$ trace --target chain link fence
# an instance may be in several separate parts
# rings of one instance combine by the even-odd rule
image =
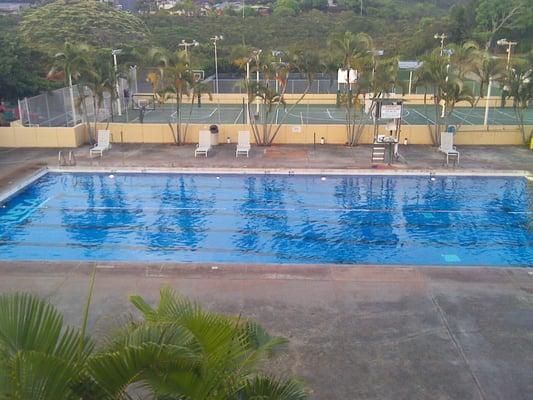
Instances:
[[[138,92],[137,75],[135,68],[131,68],[126,75],[118,79],[117,91],[120,96],[111,103],[111,93],[104,92],[103,99],[99,100],[94,98],[93,94],[89,88],[75,85],[54,90],[35,96],[18,100],[18,106],[21,123],[25,126],[68,127],[84,122],[94,122],[96,116],[96,121],[103,121],[112,118],[112,110],[114,115],[121,115],[130,104],[131,97]]]

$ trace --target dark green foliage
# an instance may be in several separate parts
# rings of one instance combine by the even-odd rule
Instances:
[[[20,37],[30,46],[45,52],[53,53],[63,47],[63,42],[69,42],[75,44],[81,43],[101,47],[119,47],[126,44],[146,44],[149,37],[147,28],[140,19],[128,13],[117,10],[103,3],[93,0],[58,0],[43,6],[29,10],[25,13],[19,26]]]
[[[44,79],[43,55],[33,51],[23,44],[21,44],[15,35],[4,33],[0,38],[0,100],[16,101],[19,98],[36,94],[44,90],[51,88],[52,84]]]

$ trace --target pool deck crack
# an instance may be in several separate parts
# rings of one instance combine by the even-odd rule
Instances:
[[[473,380],[479,395],[482,400],[486,400],[487,398],[477,377],[466,355],[464,350],[459,341],[454,334],[447,319],[444,311],[438,302],[433,293],[430,293],[431,299],[436,308],[439,315],[446,329],[448,335],[453,344],[467,368],[469,373]]]

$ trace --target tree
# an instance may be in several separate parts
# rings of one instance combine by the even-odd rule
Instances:
[[[64,44],[63,50],[54,55],[54,61],[52,67],[48,73],[48,79],[63,79],[65,83],[69,86],[72,117],[74,124],[76,124],[78,119],[76,113],[75,97],[73,87],[73,82],[79,79],[82,74],[90,70],[90,65],[89,56],[91,49],[85,45],[74,45],[66,41]],[[82,88],[78,88],[78,92],[81,93]]]
[[[191,93],[191,88],[194,81],[194,75],[189,65],[189,61],[184,51],[178,51],[167,55],[162,55],[159,62],[156,66],[161,68],[161,74],[164,87],[159,93],[164,99],[168,99],[172,97],[175,101],[176,111],[176,131],[169,121],[169,125],[173,133],[174,138],[177,145],[185,144],[186,140],[187,129],[182,129],[182,105],[184,96],[190,97]]]
[[[350,70],[354,69],[358,72],[357,84],[348,83],[348,90],[344,93],[339,93],[338,104],[344,108],[346,125],[347,143],[350,147],[356,145],[363,131],[366,124],[366,117],[364,114],[364,100],[361,98],[372,91],[375,69],[374,71],[375,64],[374,51],[372,38],[365,34],[354,34],[350,32],[330,36],[329,42],[332,52],[337,55],[341,67],[347,71],[347,81],[351,82]]]
[[[42,77],[42,66],[41,55],[31,51],[27,46],[21,44],[18,40],[15,35],[7,33],[0,37],[0,100],[15,101],[20,98],[33,95],[50,88],[52,85]]]
[[[487,87],[491,81],[496,82],[502,79],[505,75],[505,65],[500,58],[495,57],[488,52],[485,51],[478,54],[477,61],[474,65],[472,71],[478,79],[480,85],[478,97],[481,98],[485,96],[485,87]]]
[[[53,54],[61,50],[61,45],[66,42],[77,44],[85,44],[97,47],[117,48],[129,44],[141,45],[147,42],[149,38],[149,33],[144,23],[138,18],[128,13],[120,11],[101,2],[93,0],[57,0],[31,9],[24,14],[19,26],[20,37],[29,47]]]
[[[94,346],[92,341],[87,339],[84,331],[65,326],[61,315],[53,305],[32,295],[16,293],[0,295],[0,398],[18,400],[30,399],[53,400],[61,399],[72,400],[81,398],[78,391],[86,380],[85,366]]]
[[[268,52],[261,58],[257,53],[248,57],[240,58],[234,61],[243,68],[253,62],[255,70],[259,69],[262,73],[262,81],[243,80],[241,84],[248,96],[248,114],[253,134],[257,144],[267,146],[271,145],[278,134],[285,121],[292,111],[307,95],[315,79],[315,75],[324,69],[316,52],[298,51],[285,55],[285,61],[280,62],[271,56],[272,52]],[[306,87],[297,100],[287,109],[284,97],[287,89],[289,72],[299,73],[306,81]],[[261,102],[260,115],[254,115],[250,106],[257,98]],[[270,86],[270,79],[275,77],[278,83],[277,89]],[[284,107],[284,113],[278,121],[280,107]]]
[[[105,50],[94,53],[92,57],[94,61],[90,67],[84,71],[80,81],[82,87],[80,91],[88,88],[91,94],[93,114],[94,132],[94,137],[96,137],[98,118],[103,105],[105,104],[106,94],[109,102],[109,114],[113,119],[113,105],[118,96],[116,89],[116,76],[112,62],[108,51]]]
[[[455,47],[457,53],[454,58],[452,49],[448,49],[448,55],[440,56],[440,48],[436,48],[432,53],[421,58],[422,64],[420,68],[416,71],[415,80],[415,86],[423,86],[427,93],[428,88],[432,89],[435,112],[433,128],[429,126],[429,118],[428,124],[432,137],[433,143],[437,146],[440,142],[440,136],[442,125],[447,126],[448,119],[457,103],[466,101],[473,105],[474,101],[474,96],[471,88],[465,84],[466,74],[474,68],[476,52],[467,44],[461,48]]]
[[[501,31],[531,24],[530,16],[532,16],[530,2],[527,0],[480,0],[476,12],[476,21],[478,25],[479,34],[485,41],[485,49],[488,50],[491,46],[495,35]]]
[[[528,144],[532,138],[533,132],[526,133],[524,122],[524,114],[527,109],[529,104],[533,99],[533,62],[531,62],[532,57],[530,55],[529,59],[524,60],[520,60],[508,71],[504,82],[508,89],[508,97],[512,98],[513,106],[519,125],[520,131],[524,144]]]
[[[282,400],[303,400],[307,398],[305,391],[293,380],[277,378],[261,371],[264,361],[271,359],[286,347],[286,339],[269,335],[261,326],[240,316],[234,317],[221,315],[203,310],[199,305],[180,296],[167,287],[161,290],[158,307],[154,308],[139,296],[131,296],[130,300],[141,315],[141,319],[132,319],[108,336],[108,341],[96,352],[94,343],[85,333],[91,294],[87,300],[81,329],[65,327],[62,316],[53,305],[30,294],[8,294],[0,296],[0,398],[19,400],[33,399],[50,400],[62,399],[67,400],[91,399],[110,400],[140,398],[206,400],[238,399],[243,400],[271,399]]]
[[[433,101],[435,108],[435,116],[433,130],[429,125],[429,118],[428,121],[428,126],[431,132],[432,139],[434,145],[438,145],[440,140],[441,119],[441,111],[440,106],[443,101],[447,84],[449,69],[449,59],[440,55],[440,48],[436,48],[432,53],[421,58],[422,65],[417,70],[415,74],[415,87],[420,86],[424,87],[426,95],[428,87],[432,89],[433,97]]]

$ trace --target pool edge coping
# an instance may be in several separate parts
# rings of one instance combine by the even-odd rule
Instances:
[[[21,191],[45,175],[50,171],[48,167],[44,166],[33,173],[19,179],[15,179],[14,182],[5,189],[0,189],[0,205],[4,204],[7,201],[11,198],[15,196]]]
[[[531,277],[533,266],[500,265],[496,266],[455,264],[451,265],[442,264],[436,265],[424,264],[420,265],[408,264],[340,264],[328,263],[324,264],[270,263],[186,262],[121,261],[104,261],[48,260],[44,261],[34,260],[0,260],[0,272],[14,270],[22,272],[32,272],[35,268],[39,269],[45,264],[51,270],[57,272],[71,271],[73,269],[81,273],[89,273],[94,269],[104,272],[142,273],[147,277],[163,277],[175,274],[191,274],[216,273],[224,275],[226,273],[267,274],[276,273],[275,279],[283,278],[284,274],[293,276],[300,275],[317,275],[321,276],[358,270],[374,270],[417,273],[418,272],[454,272],[472,272],[476,271],[495,272],[523,272]]]
[[[248,168],[226,167],[211,168],[195,167],[116,167],[112,166],[100,167],[47,167],[47,172],[58,173],[137,173],[156,174],[160,173],[177,174],[189,173],[204,174],[260,175],[318,175],[341,176],[368,176],[372,175],[381,176],[422,176],[426,175],[439,176],[471,176],[488,177],[492,176],[497,177],[522,177],[533,181],[533,172],[526,170],[496,170],[488,171],[476,169],[455,170],[439,169],[356,169],[330,168]]]

